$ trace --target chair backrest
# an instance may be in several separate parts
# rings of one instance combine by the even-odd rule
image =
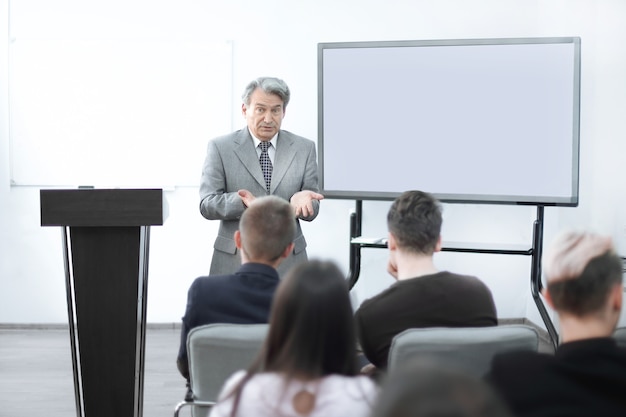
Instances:
[[[394,337],[390,348],[388,366],[389,373],[401,368],[406,361],[415,358],[442,362],[447,366],[454,366],[462,369],[477,377],[481,377],[490,370],[492,357],[501,352],[520,350],[539,351],[539,336],[537,331],[532,327],[520,324],[512,324],[487,327],[455,328],[417,328],[405,330]]]
[[[219,323],[200,326],[192,329],[188,335],[187,346],[191,388],[193,392],[195,400],[215,402],[225,381],[236,371],[248,368],[259,352],[268,332],[269,324],[223,324]],[[193,407],[194,416],[207,415],[209,410],[207,408]]]
[[[613,338],[616,339],[618,346],[625,348],[626,348],[626,327],[619,327],[621,328],[616,328],[613,334]]]

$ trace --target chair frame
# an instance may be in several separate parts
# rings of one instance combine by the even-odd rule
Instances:
[[[175,407],[174,413],[174,417],[178,417],[181,410],[182,409],[186,406],[191,406],[206,407],[210,408],[216,404],[216,402],[209,401],[205,401],[195,400],[196,399],[189,401],[182,401],[178,403]]]

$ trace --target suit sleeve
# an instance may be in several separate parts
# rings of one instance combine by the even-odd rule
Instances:
[[[311,142],[310,150],[307,157],[301,190],[310,190],[319,193],[318,168],[315,147],[314,143]],[[313,214],[307,217],[300,216],[300,219],[306,221],[311,221],[315,219],[319,213],[320,202],[317,200],[312,200],[313,210]]]
[[[199,192],[200,194],[200,211],[203,217],[210,220],[234,220],[240,218],[245,208],[243,203],[237,192],[226,192],[227,186],[227,178],[222,156],[219,148],[214,141],[209,141],[207,148],[207,153],[203,167]]]

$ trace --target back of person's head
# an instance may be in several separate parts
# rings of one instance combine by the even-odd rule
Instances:
[[[241,236],[241,243],[242,249],[247,255],[248,259],[263,260],[270,263],[279,259],[285,250],[293,241],[296,231],[296,219],[292,208],[287,201],[275,196],[264,196],[255,199],[241,216],[239,224],[239,232]]]
[[[286,83],[281,79],[273,77],[260,77],[251,81],[246,87],[242,95],[242,100],[245,105],[249,107],[252,93],[258,88],[268,94],[274,94],[281,98],[283,102],[283,110],[285,110],[290,100],[290,90]]]
[[[396,198],[389,210],[387,217],[388,230],[395,236],[398,247],[411,252],[430,255],[434,252],[440,237],[442,222],[442,206],[431,194],[420,191],[406,191]]]
[[[381,391],[375,403],[371,417],[512,417],[512,414],[504,402],[485,381],[465,373],[458,369],[418,359],[410,361],[399,370],[385,376],[382,383]]]
[[[312,379],[332,374],[353,375],[357,374],[356,361],[356,342],[352,310],[347,283],[340,270],[334,263],[314,260],[298,264],[288,272],[277,288],[271,309],[269,331],[262,355],[263,366],[266,371],[280,372],[289,376],[298,376]]]
[[[546,251],[543,260],[543,268],[547,283],[547,289],[553,305],[558,312],[570,314],[574,316],[581,317],[597,314],[603,311],[612,290],[618,285],[621,291],[622,281],[622,262],[620,258],[615,252],[611,238],[588,232],[574,231],[568,231],[558,236]]]

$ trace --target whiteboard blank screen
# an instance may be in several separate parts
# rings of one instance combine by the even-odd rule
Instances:
[[[322,191],[328,197],[358,199],[393,199],[404,191],[416,189],[431,192],[444,202],[471,202],[576,206],[578,201],[580,38],[551,38],[325,43],[318,44],[319,82],[319,155]]]
[[[99,187],[155,187],[196,186],[199,182],[208,139],[231,130],[232,72],[231,44],[227,42],[201,42],[114,40],[17,39],[12,41],[10,48],[10,116],[11,178],[15,185],[56,186],[93,185]]]

